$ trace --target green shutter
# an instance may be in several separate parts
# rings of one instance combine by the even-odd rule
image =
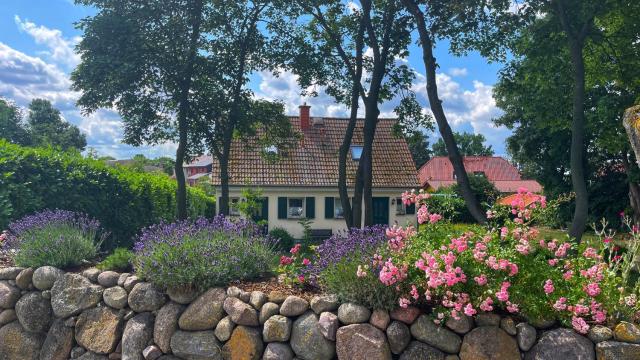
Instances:
[[[310,219],[314,219],[315,217],[315,197],[307,197],[306,200],[306,218]]]
[[[409,205],[406,205],[406,214],[415,214],[416,209],[415,208],[415,203],[413,203]]]
[[[218,214],[221,214],[221,207],[222,197],[218,197],[217,210],[218,208]]]
[[[269,198],[267,197],[263,197],[261,203],[262,207],[261,214],[262,220],[264,220],[268,221],[269,219]]]
[[[278,219],[286,219],[287,217],[287,198],[285,197],[278,197]]]
[[[334,197],[325,197],[325,217],[326,219],[330,219],[334,218]]]

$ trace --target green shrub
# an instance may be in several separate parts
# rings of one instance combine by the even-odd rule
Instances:
[[[277,227],[269,231],[269,235],[277,241],[277,247],[282,251],[287,251],[294,246],[295,240],[293,236],[285,229]]]
[[[0,228],[4,228],[10,221],[47,208],[61,208],[85,213],[101,222],[105,229],[110,231],[111,235],[103,245],[104,249],[113,249],[119,246],[130,247],[134,236],[144,227],[162,221],[173,221],[176,217],[176,182],[165,175],[157,174],[139,173],[128,169],[110,167],[98,160],[83,158],[79,153],[61,152],[51,149],[43,149],[20,147],[0,139],[0,199],[0,203],[9,203],[10,216],[0,210]],[[200,189],[188,188],[188,210],[191,218],[214,213],[214,199],[205,195]]]
[[[134,266],[137,274],[162,288],[190,288],[205,289],[211,287],[227,285],[230,281],[258,279],[269,274],[275,267],[276,256],[271,239],[263,236],[258,226],[249,221],[243,220],[232,221],[220,215],[212,220],[201,218],[194,222],[190,221],[154,225],[144,230],[135,246],[136,257]]]
[[[98,247],[106,235],[101,231],[99,222],[89,218],[83,214],[60,210],[46,210],[25,217],[9,225],[8,238],[3,247],[12,254],[16,265],[24,267],[39,267],[47,265],[63,269],[79,265],[84,261],[93,259],[96,255]]]
[[[114,271],[125,272],[130,271],[132,267],[132,263],[135,255],[131,250],[124,248],[116,248],[113,253],[108,256],[101,262],[96,266],[101,270],[110,270]]]

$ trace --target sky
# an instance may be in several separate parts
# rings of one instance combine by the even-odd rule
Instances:
[[[87,136],[88,147],[94,148],[101,155],[108,155],[120,159],[129,158],[136,154],[143,154],[149,157],[168,156],[175,157],[175,144],[170,143],[152,146],[133,147],[122,143],[122,124],[118,113],[110,109],[101,109],[91,114],[84,114],[74,105],[80,94],[71,90],[69,75],[80,60],[73,48],[84,34],[73,26],[75,22],[94,13],[92,9],[74,4],[72,0],[1,0],[0,5],[0,96],[14,101],[18,106],[26,107],[33,98],[44,98],[50,100],[62,113],[66,121],[78,126]],[[490,63],[476,53],[471,53],[464,57],[456,57],[448,53],[447,43],[437,43],[435,53],[439,66],[437,77],[439,94],[449,121],[455,131],[482,133],[497,155],[506,155],[504,140],[511,132],[504,127],[495,127],[491,120],[501,114],[491,95],[501,64]],[[257,97],[283,101],[288,115],[297,115],[299,105],[305,102],[311,106],[311,116],[348,116],[348,109],[336,103],[319,89],[319,96],[314,98],[302,97],[294,74],[284,72],[276,76],[269,73],[254,74],[249,85]],[[424,68],[419,47],[412,45],[407,62],[417,74],[413,88],[421,105],[429,112],[425,85]],[[381,116],[394,118],[393,107],[396,102],[392,101],[381,105]],[[428,134],[432,143],[438,138],[437,132]]]

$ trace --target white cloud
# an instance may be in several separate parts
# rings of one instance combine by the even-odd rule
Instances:
[[[23,20],[16,14],[13,19],[20,30],[30,35],[35,41],[38,44],[46,46],[49,50],[42,53],[48,56],[57,63],[63,64],[71,68],[75,67],[80,61],[80,56],[74,52],[74,47],[79,41],[79,37],[68,39],[64,38],[62,32],[57,29],[51,29],[41,25],[39,26],[34,23],[27,20]]]
[[[467,75],[468,73],[468,72],[467,68],[463,68],[453,67],[454,68],[450,68],[448,72],[451,76],[456,77],[463,77]]]

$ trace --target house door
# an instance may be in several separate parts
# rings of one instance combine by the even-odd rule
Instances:
[[[389,225],[389,197],[372,197],[373,207],[373,223],[376,224]]]

